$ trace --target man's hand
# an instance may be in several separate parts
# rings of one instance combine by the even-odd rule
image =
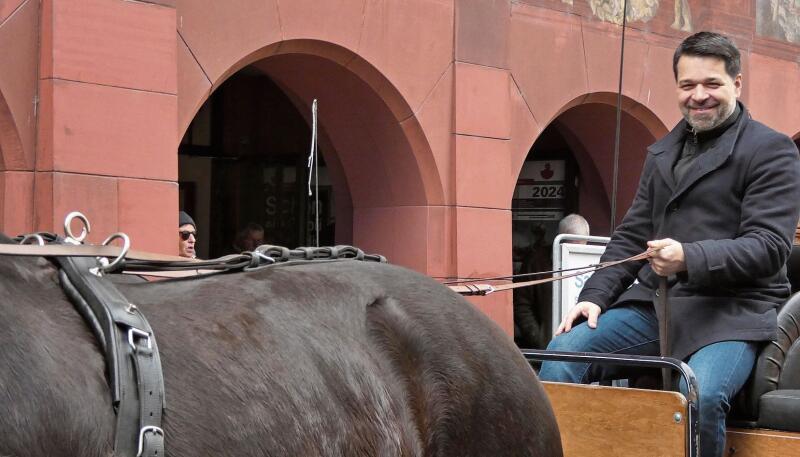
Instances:
[[[653,249],[659,249],[650,255],[649,262],[654,272],[661,276],[668,276],[686,270],[684,252],[681,243],[668,238],[667,239],[648,241],[648,248]]]
[[[602,311],[601,312],[601,307],[591,302],[585,301],[576,304],[563,319],[556,331],[554,336],[560,335],[562,333],[570,331],[575,320],[582,315],[588,319],[588,326],[591,328],[596,328],[597,326],[598,317]]]

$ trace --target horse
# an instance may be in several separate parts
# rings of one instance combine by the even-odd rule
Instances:
[[[164,430],[167,456],[408,456],[562,456],[557,423],[545,393],[527,362],[504,331],[468,302],[430,278],[394,265],[347,260],[341,261],[289,263],[246,272],[150,282],[114,279],[117,288],[149,318],[159,348],[165,387]],[[44,257],[0,257],[0,456],[56,456],[113,457],[115,419],[103,355],[90,329],[62,292],[54,265]]]

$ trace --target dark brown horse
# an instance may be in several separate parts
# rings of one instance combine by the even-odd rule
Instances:
[[[118,284],[119,289],[144,312],[153,327],[160,350],[166,387],[165,435],[169,456],[561,456],[561,445],[555,419],[545,395],[533,372],[505,333],[465,300],[424,276],[395,266],[351,261],[274,266],[257,271],[183,280]],[[54,266],[43,258],[0,257],[0,456],[111,456],[115,424],[103,358],[91,332],[61,291]]]

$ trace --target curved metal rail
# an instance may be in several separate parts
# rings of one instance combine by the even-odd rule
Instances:
[[[607,354],[601,353],[554,351],[527,349],[520,349],[527,360],[545,361],[580,362],[597,363],[601,364],[650,368],[665,368],[677,371],[686,382],[687,390],[686,394],[687,404],[687,422],[688,428],[686,450],[686,457],[695,457],[699,454],[697,437],[698,429],[698,411],[699,397],[697,380],[691,368],[685,363],[677,359],[668,357],[633,355]]]

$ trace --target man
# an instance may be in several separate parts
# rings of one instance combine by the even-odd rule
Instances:
[[[250,221],[243,229],[239,231],[233,246],[235,252],[253,251],[257,247],[264,244],[264,228],[259,224]]]
[[[730,40],[716,33],[702,32],[688,37],[675,51],[673,65],[679,106],[684,118],[669,134],[649,148],[635,200],[608,245],[602,260],[622,259],[648,249],[655,249],[648,261],[621,264],[595,273],[584,287],[577,304],[564,319],[547,349],[657,355],[659,351],[658,320],[654,307],[660,275],[668,278],[670,356],[687,361],[698,378],[700,391],[699,443],[702,457],[722,457],[725,439],[725,418],[731,399],[750,375],[760,343],[776,338],[776,308],[790,296],[785,264],[790,251],[800,202],[800,163],[796,146],[790,139],[751,119],[744,105],[737,100],[741,92],[740,53]],[[546,381],[589,382],[604,370],[589,364],[544,363],[539,377]],[[589,319],[576,326],[576,318]]]
[[[541,284],[536,286],[526,287],[514,290],[513,299],[513,306],[515,341],[519,347],[537,349],[545,347],[550,337],[550,324],[552,317],[552,284]],[[535,227],[533,233],[536,239],[532,245],[528,247],[519,272],[523,274],[528,273],[547,271],[552,270],[552,245],[545,243],[544,238],[545,234],[543,227]],[[586,236],[590,234],[589,225],[585,218],[577,214],[570,214],[560,220],[558,226],[558,234],[569,234]],[[521,277],[518,281],[527,281],[544,277]]]
[[[183,257],[192,258],[196,258],[195,246],[197,233],[196,229],[196,225],[193,219],[184,211],[179,211],[179,236],[178,240],[179,252],[179,256]]]

